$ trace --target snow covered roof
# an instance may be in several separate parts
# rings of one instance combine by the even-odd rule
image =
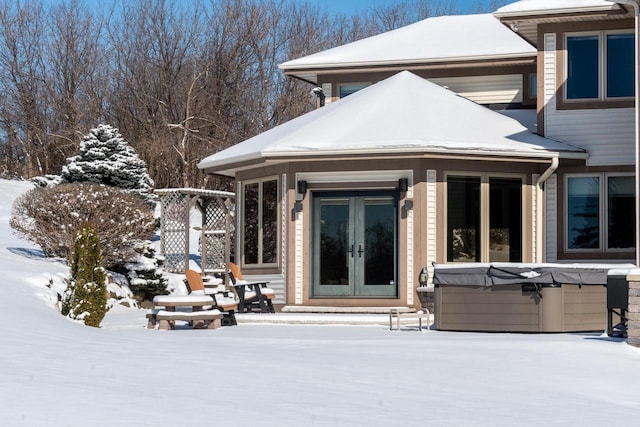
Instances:
[[[494,16],[503,18],[513,16],[538,15],[565,13],[574,13],[619,10],[620,6],[615,1],[597,0],[523,0],[506,5],[498,9],[494,14]]]
[[[407,26],[321,52],[283,63],[279,68],[287,70],[295,70],[324,67],[342,67],[408,64],[489,59],[531,57],[536,56],[536,49],[510,30],[491,14],[444,16],[429,18]]]
[[[208,171],[233,176],[239,164],[296,157],[384,154],[438,153],[545,158],[556,156],[586,159],[587,155],[582,149],[541,137],[532,133],[518,121],[490,110],[407,71],[404,71],[336,102],[313,111],[231,147],[203,159],[197,167]]]

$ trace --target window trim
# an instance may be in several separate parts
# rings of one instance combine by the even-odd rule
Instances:
[[[631,101],[633,107],[634,95],[623,97],[607,97],[606,93],[607,75],[607,68],[606,64],[607,52],[607,35],[616,34],[629,34],[634,35],[633,30],[623,29],[614,29],[610,30],[602,30],[584,31],[568,32],[563,34],[563,61],[562,68],[563,72],[562,79],[562,102],[565,108],[573,108],[577,107],[582,108],[603,108],[608,105],[601,105],[607,103],[623,103],[627,104]],[[586,98],[570,99],[567,94],[568,86],[568,39],[571,37],[579,37],[582,36],[598,36],[598,98]]]
[[[242,200],[242,211],[238,219],[240,224],[236,249],[240,253],[239,257],[241,261],[240,265],[249,269],[254,268],[265,268],[278,267],[281,255],[281,240],[279,236],[281,224],[281,197],[280,180],[278,175],[271,175],[273,176],[264,177],[242,181],[240,188]],[[262,263],[263,247],[263,194],[264,182],[276,181],[276,191],[277,189],[276,200],[276,261],[273,263]],[[246,186],[258,183],[258,263],[245,263],[245,232],[246,226],[245,222],[246,194],[245,190]]]
[[[526,197],[527,178],[526,174],[482,172],[472,171],[445,171],[443,183],[443,197],[444,213],[443,218],[444,226],[443,249],[444,258],[443,262],[455,264],[447,260],[448,248],[449,244],[448,237],[448,179],[450,176],[480,178],[480,263],[485,263],[489,262],[490,243],[490,190],[489,183],[492,178],[520,179],[521,183],[521,205],[522,219],[521,254],[522,262],[524,262],[526,257],[526,249],[530,239],[527,233],[530,222],[530,216],[526,214]]]
[[[635,245],[628,248],[609,248],[609,239],[608,226],[609,222],[608,193],[608,177],[633,177],[636,175],[631,172],[593,172],[591,173],[568,173],[564,175],[563,182],[564,187],[563,202],[563,226],[564,252],[568,254],[586,254],[590,253],[595,254],[621,253],[626,254],[635,252]],[[570,178],[588,178],[595,177],[599,178],[599,199],[598,203],[599,213],[599,248],[569,248],[569,215],[568,208],[569,188],[568,184]]]

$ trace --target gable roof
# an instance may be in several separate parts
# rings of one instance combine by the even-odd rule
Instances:
[[[204,159],[197,165],[200,169],[234,177],[236,169],[267,160],[278,161],[294,158],[321,156],[377,155],[417,155],[429,153],[542,158],[559,157],[586,158],[587,154],[583,149],[548,139],[532,133],[518,121],[490,110],[407,71],[404,71],[336,102],[308,113]]]
[[[532,15],[567,14],[571,14],[585,12],[591,12],[619,10],[620,6],[614,1],[600,0],[523,0],[500,7],[493,15],[499,17],[521,16]]]
[[[280,64],[280,68],[288,71],[317,68],[417,64],[458,61],[510,58],[536,57],[536,49],[510,30],[491,14],[464,15],[431,17],[401,28]]]

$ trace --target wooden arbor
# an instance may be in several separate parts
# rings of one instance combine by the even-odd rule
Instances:
[[[183,273],[189,268],[191,219],[191,209],[195,206],[201,213],[201,223],[192,229],[200,231],[201,268],[203,274],[226,273],[226,263],[230,262],[233,242],[235,207],[235,194],[230,192],[198,189],[182,189],[161,189],[154,192],[159,195],[161,204],[161,253],[165,259],[165,269],[170,272]]]

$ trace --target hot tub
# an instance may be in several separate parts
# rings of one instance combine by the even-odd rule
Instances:
[[[481,264],[480,263],[436,265],[434,269],[435,303],[435,328],[440,330],[505,332],[565,332],[604,331],[607,327],[607,273],[612,266],[580,264],[524,264],[502,263]]]

